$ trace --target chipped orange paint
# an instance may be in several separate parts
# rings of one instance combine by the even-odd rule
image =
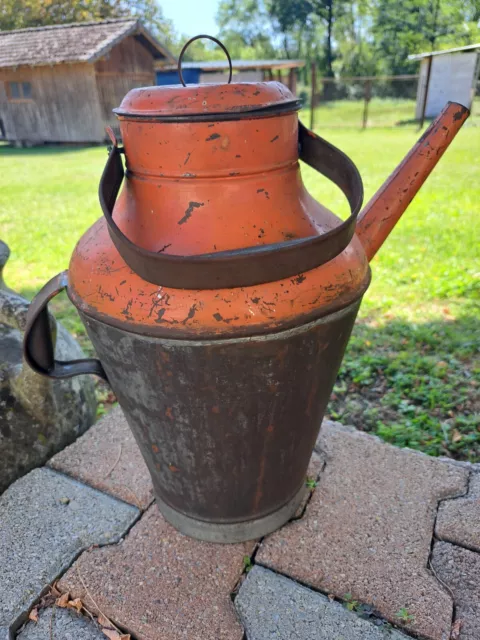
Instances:
[[[192,113],[190,101],[201,114],[211,105],[221,104],[227,110],[241,110],[252,105],[280,104],[294,97],[279,82],[166,89],[159,87],[129,93],[122,104],[120,124],[129,174],[113,211],[117,224],[132,241],[151,251],[189,255],[264,245],[323,233],[338,225],[339,219],[310,196],[303,186],[298,160],[298,119],[295,111],[270,117],[211,122],[196,121],[168,123],[153,120],[154,116],[175,108],[175,113]],[[209,290],[183,290],[153,285],[141,279],[125,264],[112,243],[102,217],[79,241],[70,264],[69,296],[82,311],[118,326],[131,325],[144,334],[187,338],[250,335],[297,325],[305,319],[328,313],[351,303],[369,283],[369,268],[360,242],[355,238],[341,255],[324,265],[305,274],[279,281],[249,287]],[[143,119],[124,114],[127,110],[133,114],[143,113]]]
[[[169,468],[171,472],[175,473],[179,472],[179,470],[176,466],[171,464],[170,466],[169,464]]]
[[[117,224],[131,240],[147,250],[182,255],[192,255],[262,245],[324,233],[339,224],[339,218],[316,201],[305,191],[300,174],[297,139],[298,120],[296,112],[281,113],[271,117],[207,122],[193,118],[220,109],[226,113],[240,111],[255,105],[281,104],[293,97],[280,83],[254,83],[177,88],[153,87],[128,93],[121,106],[119,118],[129,175],[113,210]],[[110,239],[103,217],[86,232],[74,250],[69,269],[69,297],[80,310],[112,325],[149,335],[177,338],[223,338],[261,334],[296,326],[348,306],[368,288],[370,274],[368,262],[379,248],[468,115],[468,110],[452,103],[366,207],[359,222],[358,233],[340,255],[320,267],[291,278],[248,287],[208,290],[183,290],[149,284],[134,273],[123,261]],[[174,122],[156,121],[155,116],[165,114],[192,115],[191,121]]]
[[[173,419],[172,407],[167,407],[166,411],[165,412],[166,418],[167,416],[170,420],[174,420]]]
[[[154,453],[158,453],[159,451],[159,449],[157,445],[153,444],[152,444],[151,448]]]

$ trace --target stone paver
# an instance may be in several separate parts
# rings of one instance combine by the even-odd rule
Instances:
[[[480,473],[471,473],[468,494],[464,497],[446,501],[442,503],[439,508],[436,524],[436,534],[440,539],[445,540],[480,551]]]
[[[479,640],[480,636],[480,554],[445,542],[435,542],[432,557],[432,565],[437,576],[453,592],[455,600],[455,618],[460,627],[459,640]]]
[[[398,631],[375,625],[372,621],[361,618],[356,614],[344,608],[340,603],[331,601],[323,595],[319,594],[269,570],[255,566],[249,573],[235,600],[235,606],[245,629],[248,640],[407,640],[407,636]]]
[[[252,553],[255,542],[230,545],[217,545],[193,540],[179,533],[162,518],[155,504],[144,515],[120,545],[93,549],[84,553],[58,583],[59,589],[85,601],[88,607],[95,611],[96,605],[119,626],[129,630],[137,640],[197,640],[241,640],[243,632],[234,610],[230,596],[243,570],[243,557]]]
[[[138,447],[120,407],[116,407],[73,444],[52,458],[48,463],[51,467],[134,505],[145,510],[153,500],[153,490],[149,473]]]
[[[397,615],[403,607],[415,618],[404,626],[432,640],[447,640],[450,633],[453,606],[451,597],[429,571],[427,566],[438,500],[466,493],[468,474],[466,469],[407,450],[403,450],[384,444],[378,439],[334,423],[325,422],[318,441],[327,458],[327,464],[302,520],[290,524],[266,538],[256,557],[257,562],[341,598],[350,592],[357,601],[371,605],[384,617],[395,623],[400,622]]]
[[[139,510],[46,468],[33,471],[17,481],[0,497],[0,628],[18,627],[25,614],[44,589],[68,567],[80,551],[94,544],[104,544],[118,541],[138,517]]]
[[[102,632],[99,626],[92,621],[70,609],[59,608],[54,608],[45,609],[40,612],[38,622],[29,621],[21,632],[17,634],[17,640],[60,640],[106,640],[106,636]]]

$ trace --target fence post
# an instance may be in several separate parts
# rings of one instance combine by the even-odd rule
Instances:
[[[315,103],[316,81],[316,66],[315,62],[311,62],[311,89],[310,112],[310,129],[313,130],[315,122],[314,113]]]
[[[424,124],[428,95],[430,82],[432,62],[432,56],[429,56],[427,60],[427,70],[425,90],[424,92],[422,108],[420,121],[419,126],[419,130],[423,129]]]
[[[296,80],[297,82],[296,72],[294,68],[293,68],[289,70],[288,79],[288,84],[289,88],[293,95],[296,95],[297,91],[296,84],[297,86]]]
[[[362,128],[365,129],[367,128],[368,116],[368,108],[371,96],[372,81],[369,79],[365,80],[364,95],[364,104],[363,117]]]

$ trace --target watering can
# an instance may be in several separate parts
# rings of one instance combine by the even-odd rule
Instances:
[[[281,82],[232,83],[231,61],[229,83],[185,86],[181,72],[182,50],[178,69],[183,86],[160,86],[130,90],[117,110],[123,147],[111,133],[112,145],[98,191],[103,215],[78,241],[68,269],[48,282],[31,303],[24,342],[25,361],[37,372],[55,379],[91,373],[109,380],[150,471],[158,507],[166,519],[181,532],[202,540],[231,543],[261,537],[286,523],[297,510],[304,497],[306,470],[363,295],[371,282],[369,263],[467,118],[467,108],[450,102],[364,209],[362,180],[356,167],[346,155],[298,122],[299,102]],[[64,362],[55,360],[47,307],[48,301],[64,289],[79,313],[99,359]],[[349,203],[350,216],[343,221],[311,197],[302,184],[299,159],[339,186]]]

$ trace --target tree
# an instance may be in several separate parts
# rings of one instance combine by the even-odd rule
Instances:
[[[376,54],[370,26],[372,9],[370,0],[354,0],[344,6],[344,10],[335,23],[336,58],[335,72],[342,76],[362,76],[375,75],[377,71],[378,56]]]
[[[266,5],[266,9],[276,29],[281,35],[282,44],[285,56],[289,58],[293,57],[297,58],[302,55],[302,46],[306,40],[310,40],[309,35],[315,30],[315,24],[314,7],[311,0],[267,0]]]
[[[161,8],[155,0],[82,0],[78,2],[74,0],[1,0],[0,9],[0,30],[9,30],[22,28],[90,21],[112,18],[122,18],[131,16],[140,19],[168,46],[176,42],[175,32],[172,23],[164,18]]]
[[[381,70],[386,73],[394,74],[414,72],[418,65],[407,60],[409,54],[462,45],[466,37],[472,37],[473,32],[478,34],[478,28],[467,21],[478,19],[480,12],[480,0],[377,0],[374,8],[372,31],[375,37],[375,48],[380,60]]]
[[[221,0],[216,19],[220,29],[220,37],[229,50],[230,54],[235,57],[257,58],[271,58],[276,56],[278,49],[275,43],[276,37],[274,25],[263,0]]]
[[[320,13],[324,15],[327,27],[327,33],[325,45],[325,52],[326,72],[327,76],[332,77],[334,76],[333,67],[333,59],[332,40],[334,19],[334,0],[324,0],[320,6]],[[336,0],[335,4],[338,5],[338,0]]]
[[[323,47],[315,46],[314,51],[308,51],[307,56],[316,58],[327,77],[334,77],[334,62],[335,58],[334,45],[334,33],[335,25],[350,8],[354,0],[266,0],[268,10],[272,18],[276,19],[279,30],[282,34],[286,56],[290,57],[287,45],[289,38],[298,41],[297,58],[301,53],[301,45],[304,40],[310,43],[323,40]]]
[[[221,37],[228,41],[234,40],[234,35],[238,37],[243,46],[249,48],[260,45],[261,49],[283,57],[291,58],[304,57],[308,60],[315,59],[325,66],[327,73],[333,74],[333,26],[335,18],[334,2],[340,6],[347,0],[222,0],[217,18],[219,24]],[[317,46],[323,39],[325,43],[325,47]]]

